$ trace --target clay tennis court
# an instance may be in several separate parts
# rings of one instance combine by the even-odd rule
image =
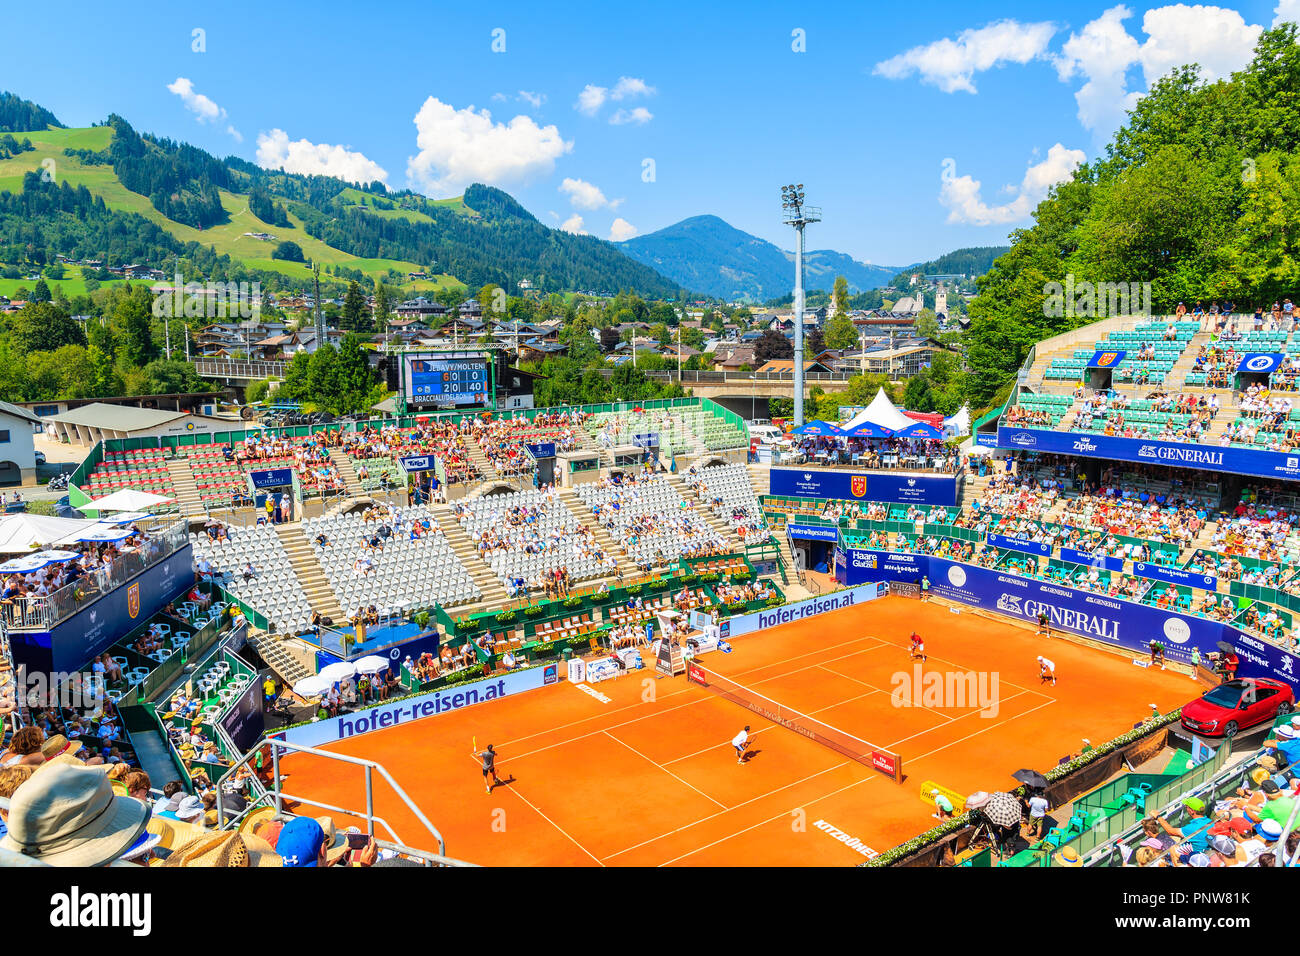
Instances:
[[[937,824],[919,789],[926,780],[962,793],[1015,787],[1009,774],[1024,766],[1046,771],[1088,738],[1098,744],[1127,730],[1156,704],[1164,712],[1196,696],[1198,686],[1187,676],[1135,666],[1130,660],[929,603],[890,597],[735,639],[733,654],[704,654],[700,663],[766,696],[902,756],[905,778],[902,784],[679,676],[657,679],[650,668],[589,687],[608,703],[567,682],[341,741],[326,749],[376,760],[387,768],[445,837],[448,856],[486,865],[854,865],[866,857],[826,831],[829,827],[879,853]],[[926,639],[926,671],[997,672],[999,679],[997,713],[983,717],[977,707],[894,706],[894,674],[914,672],[906,644],[913,627]],[[299,755],[286,759],[286,790],[343,807],[365,807],[361,770],[317,757]],[[410,845],[437,850],[430,836],[384,783],[376,782],[375,808]],[[480,749],[495,743],[503,785],[487,796],[472,748],[475,738]],[[755,734],[748,763],[739,767],[730,740],[747,723]],[[1057,685],[1040,684],[1036,658],[1041,653],[1056,662]]]

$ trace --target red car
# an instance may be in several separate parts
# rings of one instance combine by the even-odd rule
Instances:
[[[1185,729],[1200,736],[1231,738],[1240,731],[1290,712],[1294,706],[1294,694],[1290,686],[1283,681],[1267,678],[1243,678],[1227,681],[1182,707],[1181,722]]]

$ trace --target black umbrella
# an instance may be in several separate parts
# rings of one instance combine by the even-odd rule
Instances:
[[[1042,774],[1034,770],[1026,769],[1021,769],[1012,774],[1013,778],[1022,783],[1033,788],[1044,788],[1048,786],[1048,782]]]
[[[1006,827],[1015,826],[1020,823],[1022,816],[1022,807],[1018,799],[1008,792],[996,792],[990,795],[988,802],[979,809],[989,821],[997,826]]]
[[[1232,653],[1234,649],[1232,644],[1226,641],[1219,641],[1216,645],[1218,649],[1222,650],[1226,653]]]

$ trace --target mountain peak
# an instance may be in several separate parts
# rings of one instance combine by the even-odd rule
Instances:
[[[763,301],[790,293],[793,285],[792,253],[735,227],[716,215],[704,214],[684,219],[663,229],[622,242],[619,247],[629,256],[651,267],[680,285],[718,298]],[[866,264],[834,250],[818,250],[805,254],[805,281],[808,288],[830,290],[837,275],[845,275],[851,289],[859,291],[885,286],[899,269]]]

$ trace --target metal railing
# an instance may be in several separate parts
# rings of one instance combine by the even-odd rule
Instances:
[[[195,361],[196,372],[202,377],[223,378],[237,378],[255,380],[271,377],[284,378],[289,363],[281,361],[240,361],[218,360],[200,358]]]
[[[374,835],[376,822],[392,837],[394,844],[406,846],[389,822],[374,813],[374,771],[378,772],[410,811],[435,839],[438,845],[438,856],[445,857],[445,840],[411,798],[382,765],[374,761],[296,744],[269,736],[262,744],[252,750],[233,765],[221,779],[217,788],[217,804],[218,820],[226,819],[222,804],[222,785],[231,780],[241,767],[246,767],[263,746],[270,746],[272,754],[272,786],[267,798],[273,802],[277,815],[284,814],[284,801],[308,805],[332,812],[361,818],[366,821],[368,835]],[[365,768],[366,807],[364,812],[324,803],[305,796],[286,793],[282,788],[280,766],[281,751],[308,754]],[[255,805],[251,802],[244,812],[232,818],[229,825],[234,825]]]
[[[122,554],[109,565],[87,570],[81,577],[50,594],[36,597],[19,597],[0,602],[5,626],[15,630],[48,630],[106,595],[136,575],[166,559],[188,543],[186,522],[178,521],[163,530],[148,533],[141,550]]]

